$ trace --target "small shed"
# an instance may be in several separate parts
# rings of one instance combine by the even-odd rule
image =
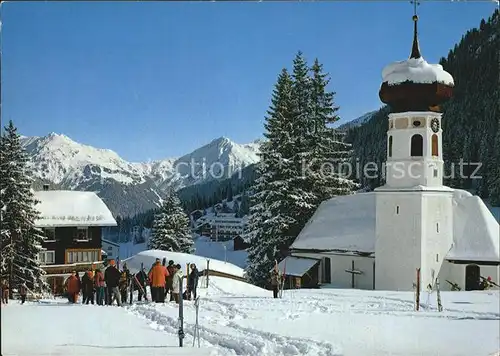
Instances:
[[[319,284],[319,268],[320,260],[313,258],[305,258],[292,256],[288,256],[277,265],[280,273],[284,274],[285,280],[284,287],[285,289],[304,288],[317,288]]]

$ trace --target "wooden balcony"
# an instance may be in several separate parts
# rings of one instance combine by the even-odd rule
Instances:
[[[46,272],[47,276],[54,275],[63,275],[70,274],[74,271],[79,272],[84,272],[92,269],[94,270],[98,268],[103,269],[104,266],[102,261],[97,261],[93,262],[86,262],[76,263],[57,265],[45,265],[40,267]]]

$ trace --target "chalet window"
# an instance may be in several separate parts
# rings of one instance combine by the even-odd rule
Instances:
[[[94,250],[67,250],[66,253],[66,263],[79,263],[92,262],[96,262],[101,260],[100,255],[100,250],[92,249]]]
[[[78,242],[87,242],[90,240],[89,235],[88,228],[86,227],[77,227],[77,228],[74,234],[74,240]]]
[[[47,242],[54,242],[56,241],[55,228],[43,228],[43,233],[45,237],[44,241]]]
[[[55,262],[55,251],[43,251],[38,253],[38,261],[39,261],[41,265],[54,264]]]
[[[414,157],[422,157],[423,155],[423,136],[419,134],[416,134],[411,137],[411,156]]]
[[[433,134],[432,137],[432,156],[439,156],[438,141],[438,136],[435,134]]]

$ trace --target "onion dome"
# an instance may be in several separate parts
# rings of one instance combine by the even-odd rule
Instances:
[[[451,97],[453,92],[454,82],[453,77],[438,64],[430,64],[421,56],[418,39],[417,29],[418,15],[413,15],[414,27],[414,36],[411,54],[409,59],[404,61],[395,62],[386,66],[382,71],[383,81],[379,93],[380,100],[390,106],[393,112],[420,111],[429,111],[440,112],[439,106]]]

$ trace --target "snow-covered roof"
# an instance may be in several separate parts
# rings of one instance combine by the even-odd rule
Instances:
[[[278,264],[278,268],[280,272],[288,276],[302,277],[305,274],[315,265],[319,263],[319,259],[303,258],[292,256],[288,256]]]
[[[41,213],[41,218],[34,223],[39,227],[85,226],[116,226],[117,224],[111,212],[103,201],[93,192],[74,191],[64,190],[51,190],[47,191],[39,191],[35,192],[35,199],[39,201],[35,208]]]
[[[454,81],[452,76],[447,72],[443,68],[440,64],[429,64],[425,59],[421,58],[412,58],[402,61],[392,63],[386,66],[382,71],[383,81],[391,85],[399,84],[408,81],[425,84],[437,82],[451,86],[454,86]]]
[[[450,260],[461,261],[494,262],[500,262],[500,226],[492,214],[481,199],[477,196],[474,196],[462,190],[458,199],[454,199],[454,222],[453,227],[454,243],[446,258]]]
[[[362,252],[371,253],[375,252],[376,230],[376,209],[375,192],[370,192],[332,198],[322,203],[291,246],[291,249],[356,252]],[[500,225],[481,199],[463,190],[453,189],[453,243],[445,259],[460,261],[500,262]]]
[[[375,207],[376,209],[375,193],[370,192],[336,197],[323,202],[290,247],[294,249],[326,250],[351,251],[371,253],[375,250]]]
[[[158,250],[149,250],[140,252],[136,255],[122,261],[127,264],[128,268],[134,273],[139,271],[142,263],[146,272],[150,269],[156,258],[162,260],[166,257],[167,262],[172,259],[176,264],[180,264],[185,272],[186,264],[195,263],[199,271],[204,271],[207,266],[207,260],[210,260],[209,267],[210,270],[219,272],[243,278],[244,276],[244,270],[236,265],[217,260],[190,254],[166,251]]]
[[[103,238],[102,240],[102,244],[103,243],[111,245],[118,247],[120,247],[120,244],[109,240]]]

